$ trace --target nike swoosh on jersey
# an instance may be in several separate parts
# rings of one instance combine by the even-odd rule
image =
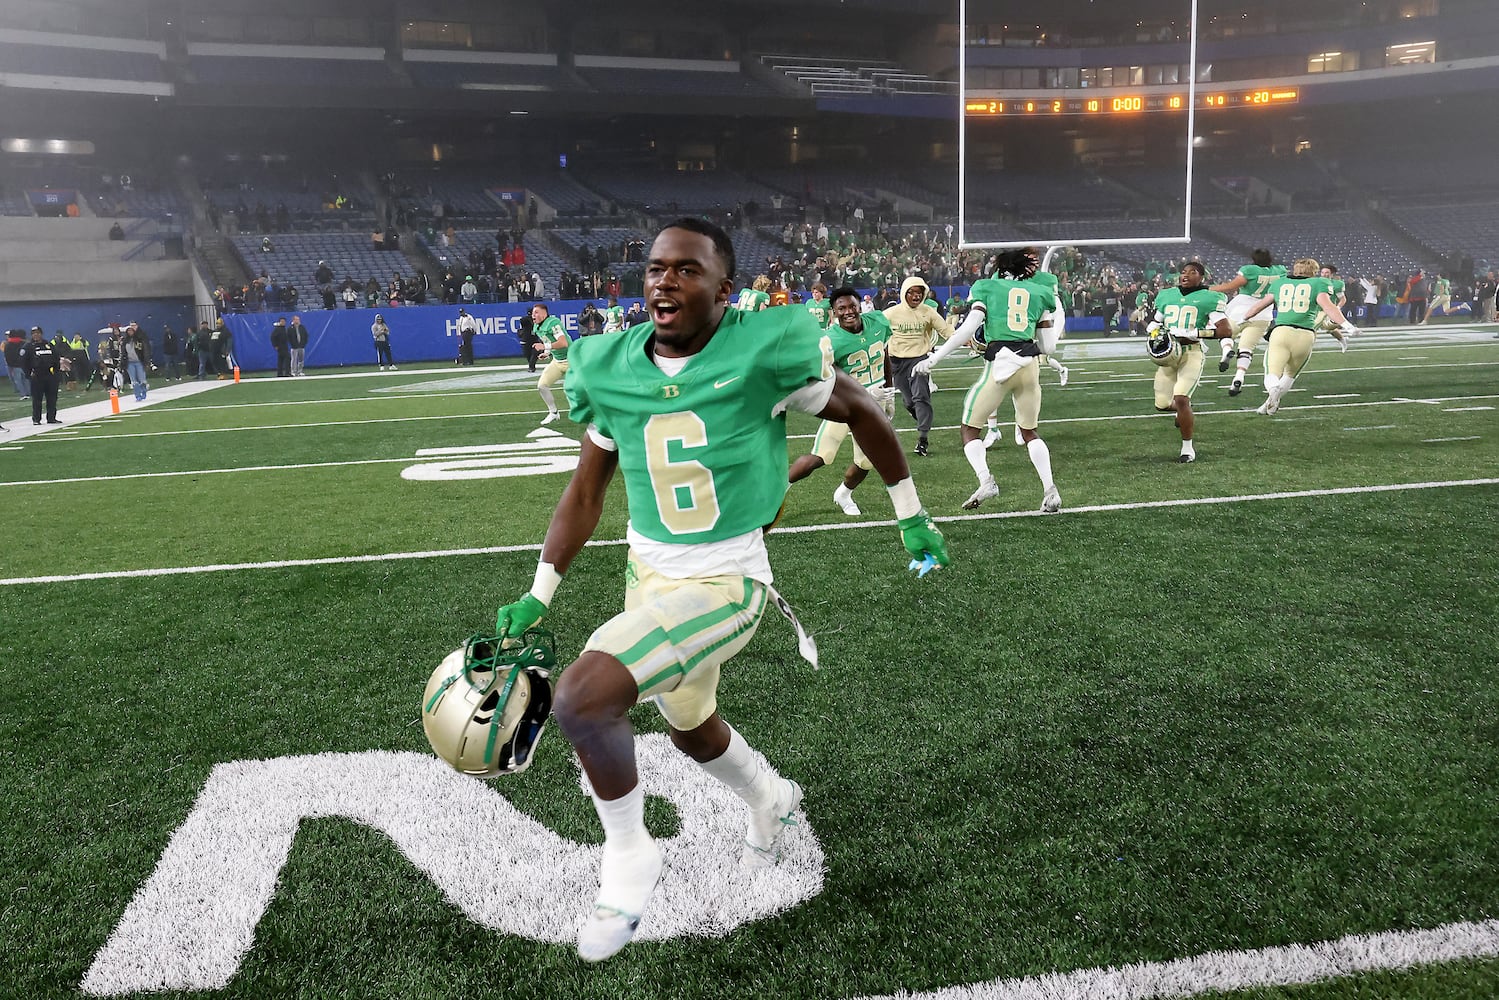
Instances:
[[[735,376],[728,379],[714,382],[714,389],[721,389],[740,379],[743,376]]]

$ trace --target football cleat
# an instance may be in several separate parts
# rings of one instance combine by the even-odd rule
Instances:
[[[783,842],[786,829],[798,825],[794,815],[803,798],[803,790],[797,782],[781,778],[770,805],[760,810],[752,810],[741,856],[741,865],[745,867],[767,867],[778,863],[783,855]]]
[[[1063,366],[1058,373],[1059,379],[1059,385],[1064,388],[1067,385],[1069,376],[1069,369]]]
[[[915,455],[925,457],[929,455],[928,443],[924,440],[919,440],[915,449]]]
[[[1267,415],[1271,412],[1269,409],[1269,400],[1261,404],[1254,412],[1260,415]]]
[[[653,839],[647,841],[632,851],[611,851],[609,843],[604,846],[600,877],[600,891],[593,910],[585,920],[578,932],[578,954],[584,961],[600,962],[614,955],[631,941],[647,904],[659,881],[664,865],[660,849]]]
[[[997,496],[1000,492],[994,479],[990,477],[982,482],[974,493],[962,504],[962,508],[968,510],[976,509],[986,500]]]
[[[560,414],[556,411],[549,411],[547,415],[541,420],[541,425],[546,425],[560,419]]]
[[[1195,453],[1184,453],[1179,454],[1176,461],[1183,464],[1195,462]]]
[[[1059,493],[1054,485],[1045,490],[1043,496],[1043,501],[1041,507],[1041,512],[1052,513],[1060,512],[1061,507],[1061,502]]]
[[[1219,367],[1218,369],[1220,373],[1227,372],[1230,365],[1230,359],[1227,355],[1220,359]]]
[[[1271,390],[1264,406],[1264,412],[1268,415],[1272,415],[1276,413],[1286,390],[1278,385]]]
[[[861,516],[861,511],[852,497],[851,491],[845,486],[840,486],[833,495],[833,500],[843,513],[849,516]]]
[[[1243,387],[1243,380],[1234,377],[1229,388],[1228,393],[1231,397],[1239,395],[1242,391]]]
[[[543,629],[530,629],[511,648],[503,648],[501,637],[473,636],[461,648],[447,655],[434,671],[427,684],[422,703],[422,720],[425,733],[436,754],[459,772],[486,779],[523,771],[530,766],[553,703],[550,676],[555,667],[555,646],[551,633]]]
[[[986,434],[983,440],[983,445],[986,450],[991,448],[1001,438],[1001,433],[997,427],[990,429]]]

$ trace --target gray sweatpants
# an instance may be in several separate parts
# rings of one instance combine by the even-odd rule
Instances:
[[[933,421],[929,378],[913,373],[913,367],[927,356],[908,358],[888,357],[887,361],[892,371],[894,385],[900,392],[903,405],[916,422],[921,442],[926,440]]]

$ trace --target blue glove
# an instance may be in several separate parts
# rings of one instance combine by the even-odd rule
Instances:
[[[897,521],[904,547],[914,560],[924,562],[929,559],[938,567],[948,566],[950,559],[945,538],[924,507],[913,516]]]
[[[497,637],[519,637],[542,620],[548,609],[539,599],[527,592],[519,601],[502,606],[497,610],[495,633]]]

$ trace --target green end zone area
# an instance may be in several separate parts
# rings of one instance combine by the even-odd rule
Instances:
[[[1320,352],[1277,418],[1228,411],[1261,399],[1199,388],[1198,463],[1178,466],[1171,418],[1150,414],[1149,366],[1139,360],[1075,360],[1066,390],[1045,372],[1042,420],[1065,506],[1060,516],[946,522],[955,565],[917,581],[890,526],[772,534],[778,584],[820,643],[822,671],[799,661],[791,629],[775,615],[724,673],[723,713],[785,774],[798,780],[828,868],[820,895],[722,936],[638,942],[603,967],[582,966],[570,947],[493,932],[465,918],[383,833],[336,817],[304,820],[245,960],[220,995],[240,997],[864,997],[1484,920],[1499,917],[1499,623],[1494,484],[1075,513],[1083,506],[1493,478],[1499,459],[1493,396],[1499,349],[1475,345]],[[16,615],[0,642],[8,680],[0,720],[0,854],[5,874],[0,981],[13,996],[71,996],[219,763],[321,753],[429,752],[417,718],[422,685],[439,659],[529,584],[536,555],[524,550],[391,561],[5,586]],[[4,481],[105,477],[98,481],[0,486],[15,524],[3,578],[536,544],[566,475],[432,481],[400,476],[421,463],[568,454],[568,438],[530,438],[542,407],[527,385],[443,387],[443,377],[402,372],[398,378],[251,382],[85,429],[73,441],[37,438],[3,457]],[[1490,997],[1499,991],[1499,961],[1480,960],[1235,993],[1235,997]],[[531,771],[489,786],[567,841],[598,843],[598,825],[560,734],[550,732]],[[582,555],[549,616],[565,663],[622,597],[622,546]],[[913,472],[933,513],[954,516],[974,482],[949,428]],[[994,511],[1033,511],[1041,493],[1022,450],[1002,441],[988,455],[1002,490]],[[786,526],[844,525],[831,500],[832,470],[792,489]],[[939,368],[938,425],[951,426],[970,368]],[[869,519],[889,518],[889,503],[871,483],[855,493]],[[674,807],[652,798],[647,818],[661,836],[678,829]],[[614,495],[597,538],[623,537],[623,495]],[[542,441],[542,449],[417,457],[426,448],[507,448]],[[642,734],[663,731],[652,709],[631,716]],[[816,423],[794,416],[790,432],[810,436]]]

